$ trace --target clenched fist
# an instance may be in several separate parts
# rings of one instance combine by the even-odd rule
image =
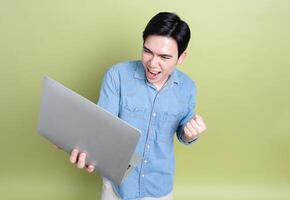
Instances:
[[[201,116],[197,115],[196,115],[185,125],[184,129],[184,133],[183,138],[185,141],[192,141],[198,138],[200,134],[206,130],[206,126]]]

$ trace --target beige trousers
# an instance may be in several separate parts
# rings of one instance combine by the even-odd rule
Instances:
[[[121,199],[114,191],[110,182],[104,178],[103,179],[102,195],[101,200],[121,200]],[[162,197],[156,198],[149,197],[145,197],[141,199],[137,199],[140,200],[173,200],[173,192],[171,192],[167,195]]]

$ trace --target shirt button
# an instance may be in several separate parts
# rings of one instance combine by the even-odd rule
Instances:
[[[150,145],[147,145],[148,150],[150,147]]]
[[[144,174],[141,175],[144,179],[145,175]]]
[[[145,165],[147,162],[147,160],[144,160]]]
[[[153,113],[153,117],[156,117],[156,113]]]

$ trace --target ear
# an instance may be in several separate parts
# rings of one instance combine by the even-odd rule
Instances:
[[[186,49],[179,57],[177,63],[178,64],[182,64],[186,57],[187,53]]]

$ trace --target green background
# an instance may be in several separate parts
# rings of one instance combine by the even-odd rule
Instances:
[[[206,121],[208,128],[197,143],[188,147],[176,142],[176,171],[174,195],[175,199],[222,200],[290,200],[290,23],[290,0],[181,0],[175,1],[137,0],[107,1],[87,0],[22,0],[0,0],[0,65],[1,71],[0,84],[1,90],[0,121],[0,199],[39,199],[70,200],[99,199],[101,188],[101,180],[98,174],[89,174],[70,164],[68,155],[53,148],[51,144],[38,135],[36,131],[39,111],[42,77],[47,74],[94,102],[97,101],[100,85],[104,73],[112,64],[127,60],[140,59],[142,43],[141,34],[148,20],[159,11],[172,11],[177,13],[191,26],[192,38],[189,46],[187,59],[180,69],[188,74],[195,80],[198,87],[197,111]]]

